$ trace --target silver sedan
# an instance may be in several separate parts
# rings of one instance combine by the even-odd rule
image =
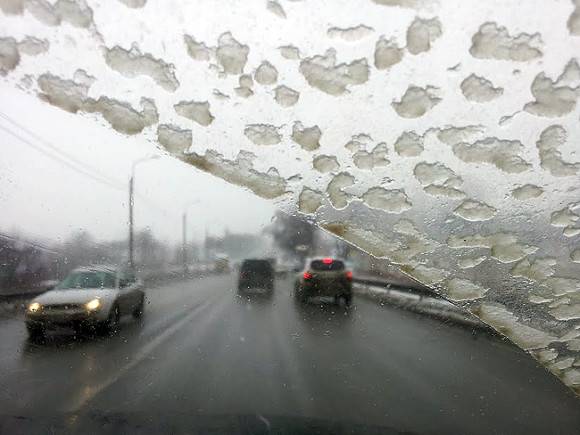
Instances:
[[[145,297],[141,282],[130,272],[108,267],[88,267],[74,270],[52,290],[45,293],[32,300],[29,304],[26,311],[26,323],[30,338],[42,337],[48,329],[55,329],[65,327],[72,327],[76,330],[81,330],[86,327],[105,332],[112,332],[117,329],[121,315],[130,314],[139,319],[143,313]]]

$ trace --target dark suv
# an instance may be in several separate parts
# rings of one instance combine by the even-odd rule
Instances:
[[[254,289],[267,290],[270,294],[274,288],[274,268],[270,260],[264,259],[247,259],[242,262],[239,273],[238,290],[239,293]]]
[[[340,260],[331,258],[316,258],[308,261],[304,270],[295,282],[295,299],[300,302],[305,302],[311,297],[333,297],[336,303],[343,303],[347,306],[350,305],[352,298],[352,272],[346,268],[344,262]]]

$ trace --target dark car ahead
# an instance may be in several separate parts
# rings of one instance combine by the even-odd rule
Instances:
[[[331,258],[316,258],[308,261],[305,268],[297,279],[295,285],[295,298],[300,302],[305,302],[312,297],[333,297],[336,303],[343,303],[348,306],[352,300],[352,272],[347,269],[343,261]]]
[[[251,290],[264,290],[270,293],[273,291],[274,287],[275,272],[271,261],[266,259],[247,259],[242,262],[239,272],[238,291],[240,293]]]

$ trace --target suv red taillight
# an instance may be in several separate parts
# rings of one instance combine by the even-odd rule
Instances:
[[[353,275],[352,271],[347,271],[345,275],[345,276],[347,280],[352,281],[353,277]]]
[[[306,280],[308,280],[312,278],[314,276],[309,272],[304,272],[303,274],[303,278]]]

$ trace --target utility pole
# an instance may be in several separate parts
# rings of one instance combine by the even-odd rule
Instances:
[[[137,165],[146,161],[160,158],[160,155],[152,155],[150,156],[144,157],[133,162],[131,170],[131,175],[129,181],[129,241],[128,245],[129,255],[129,266],[132,271],[135,265],[134,262],[134,186],[135,170]]]
[[[184,276],[187,276],[188,269],[187,264],[187,234],[186,230],[187,222],[187,211],[184,211],[182,215],[182,252],[183,268],[183,272]]]
[[[133,227],[134,222],[133,211],[133,205],[134,201],[133,197],[134,193],[134,173],[132,173],[129,182],[129,267],[132,271],[134,267],[134,250]]]
[[[184,209],[182,216],[182,250],[183,272],[184,276],[186,276],[188,272],[188,267],[187,263],[188,259],[187,250],[187,214],[188,210],[191,206],[199,203],[201,200],[197,199],[188,204]]]

